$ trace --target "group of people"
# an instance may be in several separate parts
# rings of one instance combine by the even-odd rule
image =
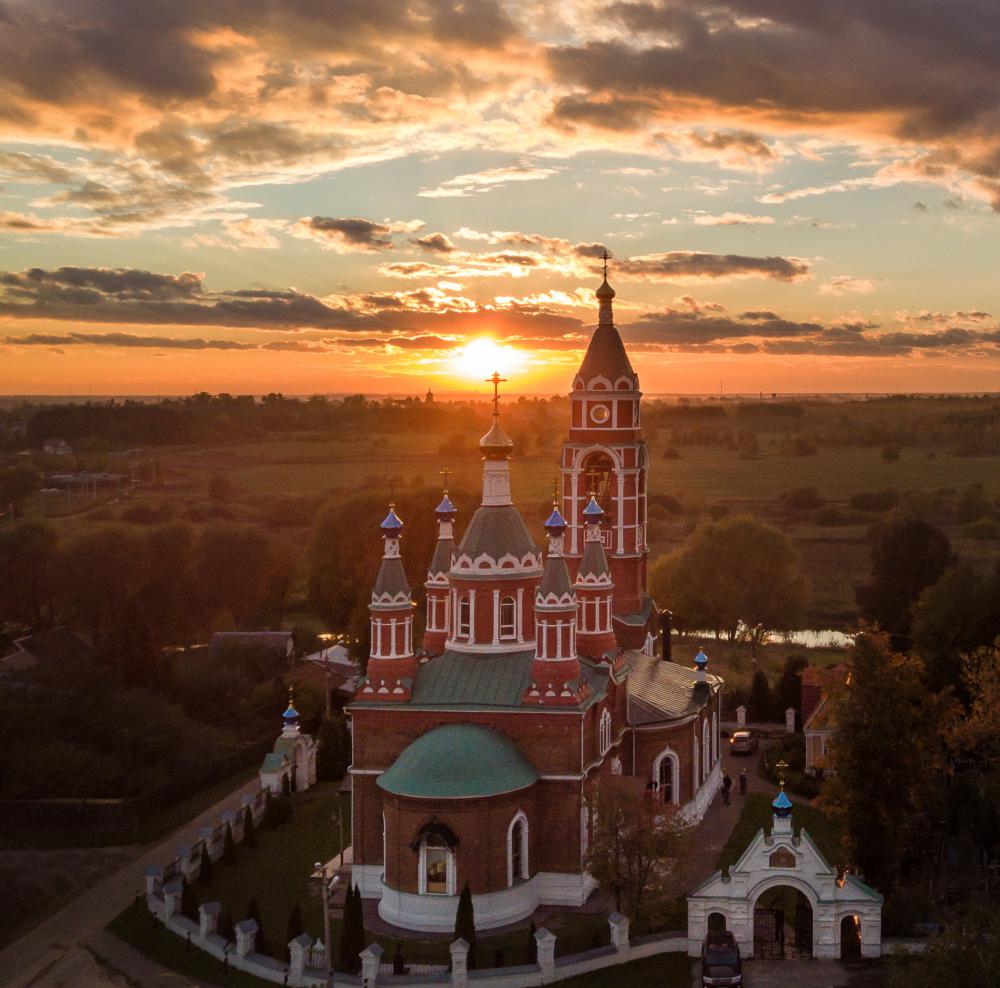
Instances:
[[[730,793],[733,785],[733,781],[728,772],[724,772],[722,782],[723,801],[725,805],[730,805]],[[746,795],[747,789],[747,774],[746,769],[741,769],[739,777],[739,791],[741,796]]]

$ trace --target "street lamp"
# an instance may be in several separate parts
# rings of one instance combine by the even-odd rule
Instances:
[[[320,877],[324,924],[324,961],[327,977],[332,971],[332,949],[330,933],[330,896],[332,888],[339,882],[339,875],[334,875],[331,881],[327,881],[327,865],[317,860],[314,866]]]

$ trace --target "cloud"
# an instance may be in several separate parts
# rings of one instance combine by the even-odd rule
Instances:
[[[819,286],[819,295],[842,296],[848,294],[855,294],[868,295],[876,292],[877,284],[873,279],[843,275],[834,277]]]
[[[636,256],[615,262],[615,275],[626,279],[682,283],[760,277],[785,282],[792,282],[809,277],[809,264],[802,259],[778,256],[758,257],[690,251],[674,251]]]
[[[426,198],[465,198],[488,192],[495,191],[515,182],[540,181],[551,177],[559,172],[558,168],[536,166],[527,164],[489,168],[478,172],[459,175],[440,183],[437,187],[421,189],[417,194]]]
[[[756,215],[729,211],[716,215],[705,213],[696,214],[693,221],[696,225],[709,226],[754,225],[770,225],[775,222],[773,217],[765,215]]]
[[[413,244],[429,252],[434,253],[447,254],[457,250],[454,244],[444,233],[436,232],[411,240]]]
[[[393,246],[391,238],[391,227],[386,223],[379,223],[357,217],[341,218],[316,216],[299,220],[293,229],[293,235],[318,240],[325,248],[341,253],[364,252],[376,252],[389,249]]]

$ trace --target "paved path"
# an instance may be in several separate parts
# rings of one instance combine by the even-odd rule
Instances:
[[[746,799],[739,794],[739,777],[741,769],[745,769],[748,783],[747,792],[773,794],[776,790],[775,785],[757,776],[758,752],[751,756],[732,756],[725,741],[722,746],[721,757],[723,771],[729,773],[733,781],[729,806],[725,805],[721,789],[696,829],[697,853],[689,855],[679,863],[670,876],[668,883],[669,896],[681,896],[698,887],[717,870],[716,863],[742,811]]]
[[[161,864],[173,858],[175,848],[180,844],[193,844],[200,827],[215,822],[224,810],[234,807],[243,793],[254,791],[259,783],[253,780],[221,800],[157,845],[147,848],[135,859],[103,879],[0,953],[0,985],[4,988],[40,988],[44,985],[61,983],[50,979],[51,974],[73,958],[80,958],[80,948],[96,943],[95,952],[101,956],[100,940],[103,929],[145,889],[145,868],[151,864]],[[121,968],[137,984],[146,985],[197,986],[197,982],[174,973],[164,980],[147,980],[155,969],[166,974],[163,969],[141,958],[150,969],[135,975],[123,964]],[[62,984],[76,988],[90,988],[91,984],[114,984],[114,981],[96,981],[60,979]],[[124,963],[134,959],[123,953]]]
[[[832,960],[784,960],[764,961],[750,960],[743,963],[744,988],[882,988],[885,982],[885,971],[879,964],[870,962],[848,963]],[[692,966],[692,988],[701,988],[700,973],[700,963],[696,962]]]

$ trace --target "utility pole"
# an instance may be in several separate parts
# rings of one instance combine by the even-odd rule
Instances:
[[[332,715],[331,704],[330,670],[329,665],[329,651],[330,643],[334,636],[329,633],[325,633],[318,636],[323,643],[323,659],[325,671],[325,720],[329,721]]]
[[[332,973],[332,949],[330,931],[330,886],[339,880],[339,876],[334,876],[332,882],[328,883],[327,878],[327,866],[322,862],[316,861],[315,867],[320,876],[324,923],[324,964],[327,977]]]

